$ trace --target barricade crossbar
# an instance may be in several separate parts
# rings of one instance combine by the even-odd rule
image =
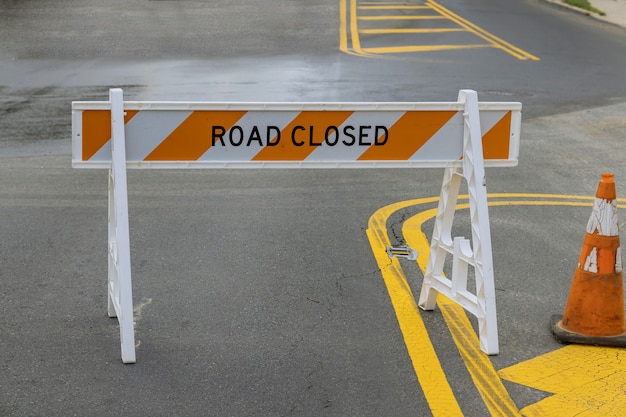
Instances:
[[[459,164],[463,153],[462,139],[464,103],[283,103],[124,102],[127,168],[145,169],[164,168],[399,168],[446,167],[453,163]],[[73,166],[77,168],[109,168],[111,163],[110,102],[73,102],[72,107]],[[518,160],[521,103],[479,103],[486,166],[515,166]]]

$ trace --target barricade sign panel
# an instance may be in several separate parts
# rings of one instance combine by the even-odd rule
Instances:
[[[464,103],[444,103],[205,103],[125,102],[126,159],[128,168],[188,167],[193,168],[254,168],[265,167],[286,168],[431,167],[447,167],[451,162],[460,161],[463,153]],[[106,102],[73,102],[73,167],[109,168],[111,159],[110,103]],[[487,166],[511,166],[517,164],[521,115],[520,103],[480,103],[480,123],[482,130],[484,156]]]
[[[201,102],[124,102],[122,89],[111,89],[109,102],[72,102],[72,165],[76,168],[104,168],[109,170],[109,233],[108,314],[119,319],[123,363],[135,363],[135,359],[126,169],[211,168],[445,168],[443,181],[428,263],[418,305],[425,310],[433,310],[437,293],[445,294],[478,318],[480,349],[489,354],[498,354],[498,347],[494,276],[484,167],[489,166],[510,167],[518,164],[522,104],[515,102],[478,102],[477,93],[471,90],[460,90],[457,102],[401,103],[223,103]],[[472,231],[471,239],[450,236],[460,184],[463,178],[467,183]],[[476,294],[466,289],[468,266],[474,267]],[[452,255],[452,278],[444,277],[443,270],[447,255]],[[389,256],[417,255],[408,247],[399,252],[391,250]]]

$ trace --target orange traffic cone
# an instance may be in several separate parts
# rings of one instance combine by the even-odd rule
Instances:
[[[597,190],[593,210],[587,228],[577,268],[575,272],[570,292],[563,315],[553,316],[551,322],[552,332],[559,341],[585,344],[611,346],[626,346],[626,326],[624,310],[624,297],[621,256],[617,216],[616,190],[613,174],[603,173]]]

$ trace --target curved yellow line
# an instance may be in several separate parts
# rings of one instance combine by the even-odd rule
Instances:
[[[434,417],[464,416],[445,375],[434,348],[431,342],[408,283],[397,259],[387,257],[386,247],[391,244],[387,232],[386,220],[395,212],[404,208],[438,201],[438,197],[433,197],[396,203],[377,210],[369,219],[367,234],[374,254],[390,296],[407,349],[410,358],[419,383]]]
[[[429,197],[393,203],[378,210],[369,218],[367,233],[373,251],[389,293],[417,377],[434,416],[447,416],[462,415],[461,409],[447,380],[415,302],[412,291],[397,259],[388,257],[386,247],[391,244],[387,231],[387,219],[396,212],[409,207],[435,203],[440,197]],[[478,339],[465,312],[459,305],[440,294],[437,301],[455,342],[473,380],[491,414],[495,416],[521,416],[520,412],[510,397],[487,355],[480,351]],[[591,196],[551,194],[497,193],[488,195],[490,206],[532,205],[537,206],[591,206],[595,197]],[[421,228],[424,223],[436,216],[437,209],[433,208],[419,213],[405,221],[402,230],[407,244],[418,252],[417,264],[424,273],[430,249],[429,243]],[[457,204],[457,210],[469,208],[469,203]],[[512,198],[534,198],[539,200],[509,200]],[[461,195],[458,199],[467,199],[468,195]],[[618,202],[625,203],[626,199],[618,199]],[[626,208],[626,205],[620,204],[618,208]],[[500,198],[508,199],[500,202]]]

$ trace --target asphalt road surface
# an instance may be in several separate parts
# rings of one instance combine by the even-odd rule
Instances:
[[[169,416],[401,416],[454,415],[434,405],[418,367],[407,354],[407,343],[365,232],[370,217],[380,208],[396,202],[440,195],[441,170],[271,170],[129,171],[130,229],[138,363],[122,365],[117,322],[106,317],[107,171],[70,169],[71,101],[107,99],[109,87],[122,87],[127,100],[280,101],[454,101],[461,88],[476,89],[481,101],[521,101],[524,107],[519,167],[487,169],[488,192],[511,194],[557,194],[568,205],[512,204],[490,208],[496,277],[500,354],[488,358],[496,372],[561,349],[547,328],[551,314],[562,313],[591,208],[571,196],[593,196],[602,171],[615,172],[618,196],[626,196],[626,170],[623,163],[626,98],[626,31],[540,1],[466,1],[389,3],[328,1],[239,1],[88,1],[0,1],[0,381],[0,416],[124,415]],[[499,415],[481,395],[483,383],[472,378],[440,310],[420,313],[461,413],[468,416]],[[555,392],[502,378],[511,405],[506,415],[526,415]],[[399,243],[406,241],[401,225],[433,204],[400,209],[388,221],[389,235]],[[589,403],[607,415],[626,406],[623,396],[597,394]],[[415,262],[401,261],[411,292],[418,297],[422,275]],[[442,15],[434,23],[412,17],[416,11]],[[422,229],[429,236],[434,223],[429,219]],[[425,39],[415,29],[427,30]]]

